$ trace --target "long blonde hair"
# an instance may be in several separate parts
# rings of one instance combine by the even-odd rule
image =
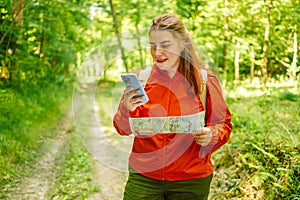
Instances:
[[[189,83],[193,89],[192,94],[200,95],[203,90],[203,86],[201,77],[199,73],[199,68],[205,68],[204,65],[197,56],[192,41],[186,28],[182,21],[178,17],[173,14],[164,14],[164,15],[156,17],[152,20],[152,24],[150,27],[149,32],[157,30],[165,30],[169,31],[183,42],[184,48],[180,56],[180,62],[179,71],[185,78]]]

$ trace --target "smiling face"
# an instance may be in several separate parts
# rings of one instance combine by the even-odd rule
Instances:
[[[183,49],[182,41],[174,34],[176,33],[171,33],[170,31],[164,30],[152,30],[149,35],[151,50],[151,54],[153,59],[155,63],[160,69],[165,70],[169,73],[169,72],[173,72],[171,74],[175,73],[179,67],[180,59],[181,52]]]

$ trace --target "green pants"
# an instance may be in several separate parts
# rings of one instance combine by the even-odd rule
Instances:
[[[125,187],[124,197],[123,200],[207,200],[210,188],[210,185],[213,174],[205,178],[195,179],[191,180],[177,181],[172,182],[168,181],[160,181],[148,178],[137,173],[130,172],[127,183]]]

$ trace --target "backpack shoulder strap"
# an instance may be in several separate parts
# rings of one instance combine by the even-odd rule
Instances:
[[[200,74],[202,79],[203,89],[202,93],[200,95],[200,99],[205,110],[206,110],[206,103],[207,89],[206,87],[208,79],[207,72],[208,71],[204,69],[200,69]]]
[[[143,87],[145,86],[147,82],[151,72],[152,68],[150,67],[146,67],[146,68],[142,70],[139,72],[139,77],[138,75],[139,80],[141,83]]]

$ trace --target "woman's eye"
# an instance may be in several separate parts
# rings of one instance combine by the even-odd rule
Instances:
[[[168,48],[170,45],[162,45],[161,47],[164,49]]]

